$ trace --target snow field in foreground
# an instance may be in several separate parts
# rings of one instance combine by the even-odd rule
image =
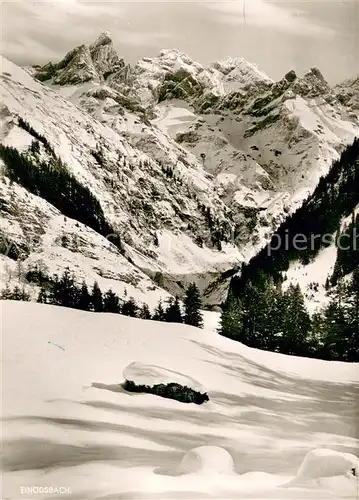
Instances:
[[[310,464],[309,470],[319,469],[318,477],[308,477],[300,467],[309,451],[326,448],[338,457],[345,453],[356,456],[359,442],[356,435],[358,408],[358,365],[297,358],[251,349],[215,334],[216,313],[206,313],[204,331],[186,326],[133,319],[119,315],[89,313],[46,305],[1,301],[3,336],[3,498],[19,500],[21,486],[68,486],[72,492],[65,498],[78,499],[170,498],[293,499],[356,498],[359,478],[333,466],[333,458],[320,456],[317,465]],[[183,380],[193,380],[204,386],[211,400],[203,405],[186,404],[148,394],[126,393],[122,388],[124,369],[135,362],[137,370],[141,362],[152,371],[152,379],[174,372]],[[321,477],[322,469],[330,468],[329,477]],[[35,498],[61,498],[44,494]],[[296,480],[299,469],[302,481]],[[145,381],[147,374],[138,373]]]

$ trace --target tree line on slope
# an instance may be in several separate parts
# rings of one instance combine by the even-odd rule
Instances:
[[[304,264],[310,263],[318,254],[320,250],[332,244],[330,236],[340,232],[341,218],[350,216],[359,203],[359,139],[355,139],[353,143],[344,150],[338,161],[334,162],[328,174],[321,178],[314,192],[295,213],[287,217],[274,234],[268,244],[242,268],[240,276],[232,279],[231,288],[234,295],[240,295],[247,281],[253,280],[258,272],[262,271],[271,276],[278,284],[282,279],[282,272],[287,271],[291,262],[298,261]],[[350,271],[354,270],[358,257],[351,264]],[[304,246],[298,242],[298,235],[305,240]]]
[[[27,281],[37,284],[40,288],[38,302],[83,310],[87,311],[117,313],[136,318],[167,322],[182,323],[198,327],[203,327],[203,319],[201,311],[202,304],[201,297],[198,287],[193,283],[189,284],[186,290],[182,308],[179,297],[170,297],[166,303],[160,301],[152,314],[147,304],[138,305],[133,297],[127,298],[121,298],[110,289],[103,293],[96,280],[90,291],[84,280],[80,286],[77,282],[75,276],[67,267],[60,278],[56,275],[51,279],[40,269],[35,268],[28,271],[25,276]],[[12,290],[7,286],[0,295],[0,299],[17,300],[30,300],[30,296],[26,291],[21,289],[17,286]]]
[[[359,249],[358,244],[359,218],[354,211],[359,202],[359,142],[357,138],[342,154],[339,160],[335,162],[327,176],[322,177],[315,191],[297,211],[286,219],[273,236],[271,242],[248,263],[231,281],[229,295],[223,307],[221,333],[251,346],[291,354],[356,362],[359,358],[358,312],[356,307],[358,292]],[[330,300],[328,305],[310,318],[300,287],[291,285],[283,292],[284,274],[292,261],[299,261],[305,265],[311,262],[322,248],[335,243],[337,256],[332,276],[328,277],[326,287]],[[296,235],[303,235],[306,247],[296,245]],[[342,219],[351,215],[351,222],[342,228]],[[354,272],[350,281],[344,277]]]
[[[337,249],[337,255],[332,276],[329,280],[329,285],[335,286],[339,280],[359,267],[359,213],[355,216],[354,212],[353,212],[350,223],[346,225],[341,229],[338,230],[336,245]]]
[[[65,215],[86,225],[105,237],[111,235],[111,241],[123,254],[123,246],[120,238],[106,220],[101,206],[98,200],[87,187],[82,185],[67,169],[62,160],[54,155],[47,161],[41,160],[38,155],[39,149],[39,142],[33,142],[30,148],[33,157],[25,153],[20,153],[16,148],[0,145],[0,156],[6,165],[7,173],[10,180],[19,184],[32,193],[43,198]]]
[[[290,284],[284,291],[282,284],[277,284],[271,276],[259,272],[254,280],[250,280],[246,283],[240,297],[230,292],[222,311],[219,332],[222,335],[243,343],[251,347],[298,356],[314,357],[322,359],[355,362],[359,362],[359,269],[356,268],[350,280],[339,279],[336,286],[331,292],[328,305],[311,317],[306,307],[303,295],[299,285]]]

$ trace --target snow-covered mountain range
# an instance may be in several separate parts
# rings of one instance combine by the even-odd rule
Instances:
[[[110,237],[64,215],[43,197],[9,180],[2,163],[2,236],[7,247],[10,242],[24,249],[23,266],[41,262],[53,273],[69,266],[91,282],[95,279],[119,292],[125,289],[150,303],[167,294],[151,280],[161,274],[160,286],[172,293],[180,293],[187,281],[197,281],[211,303],[220,303],[225,288],[217,291],[215,282],[218,277],[255,253],[287,214],[295,210],[315,187],[321,175],[327,172],[339,152],[359,134],[357,93],[358,79],[331,88],[315,67],[300,77],[290,70],[281,81],[275,83],[254,65],[240,58],[216,61],[207,68],[176,50],[163,50],[156,58],[144,58],[131,67],[117,53],[109,33],[103,33],[92,45],[74,48],[60,62],[22,69],[3,58],[1,62],[0,139],[2,144],[13,147],[34,161],[50,161],[57,157],[81,185],[85,186],[99,202],[108,226],[122,238],[121,252],[111,242]],[[5,256],[1,259],[11,275],[15,274],[16,262]],[[34,141],[38,142],[38,149],[29,148]]]

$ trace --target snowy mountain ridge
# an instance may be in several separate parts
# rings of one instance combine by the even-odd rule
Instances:
[[[273,229],[281,222],[284,212],[294,211],[315,187],[321,175],[325,174],[343,146],[359,134],[359,119],[353,110],[343,105],[336,89],[331,89],[318,68],[313,68],[300,78],[290,70],[280,82],[274,82],[254,65],[238,57],[215,61],[207,69],[176,49],[165,49],[153,58],[145,57],[133,66],[127,65],[113,71],[102,84],[100,75],[82,91],[78,86],[72,90],[67,85],[56,88],[81,107],[112,127],[122,128],[131,136],[133,132],[130,122],[119,124],[116,118],[122,108],[138,113],[191,152],[203,163],[204,168],[212,174],[221,197],[228,206],[233,206],[242,233],[241,244],[247,244],[252,232],[253,220],[257,231],[257,241],[263,241],[263,225]],[[49,85],[56,84],[56,77],[47,81]],[[105,39],[112,46],[107,32]]]
[[[171,293],[178,293],[186,282],[195,279],[203,291],[212,287],[220,274],[249,259],[263,244],[287,214],[295,210],[315,187],[321,175],[327,172],[339,151],[359,134],[359,121],[351,99],[338,98],[338,91],[329,87],[319,70],[314,68],[301,78],[291,71],[279,82],[274,82],[254,65],[238,57],[215,61],[207,69],[176,49],[163,50],[157,57],[143,59],[133,66],[127,64],[119,56],[107,31],[90,45],[82,45],[72,50],[58,63],[49,63],[42,67],[25,68],[28,74],[6,61],[2,61],[2,123],[1,142],[27,153],[34,138],[18,125],[18,117],[23,118],[39,133],[45,136],[57,155],[82,184],[87,187],[99,201],[109,223],[121,234],[127,260],[152,279],[158,271],[165,276],[164,285]],[[224,289],[206,300],[221,303]],[[12,236],[9,223],[4,232]],[[47,153],[41,149],[40,156],[48,159]],[[9,189],[4,187],[4,197],[8,198]],[[18,205],[26,207],[21,197]]]

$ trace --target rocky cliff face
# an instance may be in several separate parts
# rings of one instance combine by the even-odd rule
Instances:
[[[109,33],[104,31],[92,45],[82,45],[75,48],[66,54],[64,58],[58,63],[49,63],[35,71],[34,77],[41,81],[46,81],[51,80],[52,84],[65,85],[75,85],[90,81],[102,81],[112,73],[120,69],[124,66],[124,62],[118,56]]]
[[[337,98],[341,103],[352,111],[352,116],[354,117],[358,115],[359,111],[359,77],[347,80],[341,84],[337,85],[334,89]]]

